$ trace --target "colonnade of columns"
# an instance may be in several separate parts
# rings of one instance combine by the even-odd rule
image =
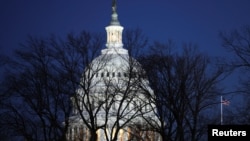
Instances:
[[[125,141],[135,138],[135,140],[144,141],[160,141],[160,137],[158,134],[158,133],[151,131],[133,131],[128,127],[124,129],[120,129],[119,133],[118,134],[118,140],[116,141]],[[71,126],[68,130],[67,137],[67,141],[88,141],[90,136],[90,132],[89,132],[88,128],[85,127],[80,125],[81,126],[77,125],[75,126]],[[97,141],[106,141],[106,139],[104,131],[101,129],[100,129],[96,132],[97,134]],[[110,133],[110,129],[106,129],[108,133]]]
[[[90,133],[88,129],[88,128],[85,127],[80,125],[81,126],[73,126],[69,127],[68,131],[66,135],[67,141],[88,141],[89,137],[90,137]]]

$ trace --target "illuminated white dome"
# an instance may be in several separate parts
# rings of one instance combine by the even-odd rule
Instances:
[[[109,131],[113,130],[115,126],[122,126],[123,128],[119,130],[119,138],[125,140],[130,140],[130,132],[128,132],[135,124],[141,124],[144,128],[146,125],[145,118],[156,120],[156,108],[151,98],[153,98],[153,92],[149,86],[149,82],[145,77],[145,73],[139,62],[129,56],[128,51],[123,48],[122,35],[123,28],[118,21],[116,10],[116,1],[114,0],[112,10],[112,19],[109,26],[105,27],[107,34],[107,39],[106,48],[101,51],[101,55],[94,59],[86,68],[83,74],[77,94],[72,100],[73,102],[73,114],[70,118],[70,126],[68,138],[73,140],[81,132],[89,133],[87,126],[93,123],[97,126],[104,126],[106,129],[99,129],[97,132],[99,140],[110,140],[113,135],[105,136],[104,131]],[[158,138],[152,138],[152,141],[158,141]],[[124,132],[127,132],[125,135]]]

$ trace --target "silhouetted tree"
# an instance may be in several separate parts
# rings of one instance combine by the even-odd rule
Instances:
[[[219,82],[224,79],[224,68],[219,66],[213,66],[208,56],[198,52],[197,47],[191,44],[184,44],[180,52],[174,52],[173,48],[176,48],[175,44],[171,40],[165,44],[157,42],[153,45],[151,50],[153,53],[148,56],[142,58],[141,60],[147,73],[152,87],[156,96],[154,102],[157,106],[158,110],[158,117],[160,121],[154,128],[161,134],[164,141],[180,141],[189,140],[196,141],[202,139],[206,133],[206,127],[210,119],[206,110],[214,106],[214,104],[220,104],[213,101],[217,99],[219,93],[221,92],[219,88]],[[155,125],[156,122],[152,120],[148,120],[149,124]]]
[[[76,107],[76,115],[80,115],[83,122],[88,128],[95,127],[92,131],[94,135],[101,128],[106,137],[106,140],[114,141],[118,139],[119,132],[126,127],[128,127],[132,130],[134,128],[133,125],[137,118],[141,117],[143,109],[146,105],[145,103],[149,104],[149,102],[144,95],[149,94],[142,91],[141,87],[145,87],[147,82],[148,82],[145,78],[145,74],[140,65],[136,60],[127,54],[118,54],[115,53],[111,54],[101,54],[86,66],[83,72],[77,94],[73,98],[73,102]],[[144,38],[139,38],[143,35],[137,30],[131,30],[126,33],[125,40],[125,45],[129,50],[129,54],[137,55],[138,49],[143,47],[148,41]],[[90,140],[97,140],[94,138]],[[127,132],[125,129],[123,132]],[[134,36],[127,36],[132,35]]]
[[[70,113],[70,104],[68,99],[69,95],[65,80],[62,76],[65,75],[58,73],[55,69],[57,65],[54,58],[49,54],[52,52],[51,47],[47,41],[37,39],[30,37],[27,44],[23,44],[21,49],[16,50],[15,55],[10,58],[8,62],[8,68],[5,74],[5,80],[3,84],[4,90],[1,92],[8,94],[8,98],[4,102],[4,115],[5,117],[2,121],[4,125],[17,134],[17,136],[22,136],[28,140],[63,140],[63,136],[66,128],[62,126],[61,122],[66,120]]]
[[[68,74],[65,76],[69,84],[68,88],[72,90],[73,92],[70,98],[72,105],[73,103],[74,112],[69,116],[75,115],[73,114],[79,113],[80,116],[83,123],[88,129],[90,133],[89,137],[91,141],[96,141],[97,137],[96,131],[102,127],[96,124],[96,115],[93,108],[92,103],[90,100],[91,94],[90,88],[95,85],[90,83],[97,72],[93,73],[85,72],[86,68],[91,68],[91,62],[99,53],[104,44],[103,36],[100,34],[94,34],[87,32],[82,32],[81,34],[76,36],[70,33],[67,38],[67,42],[64,43],[63,47],[57,46],[57,47],[54,53],[58,59],[58,71]],[[86,95],[83,98],[78,96],[78,90],[80,86]],[[86,113],[82,113],[83,107],[89,111]],[[72,120],[70,120],[70,126],[72,126]],[[103,66],[99,65],[98,67],[102,68]],[[79,102],[83,103],[85,104],[79,104]]]
[[[232,54],[229,61],[226,62],[227,66],[229,67],[237,73],[239,78],[238,80],[238,84],[240,84],[235,87],[235,91],[233,93],[238,96],[242,95],[244,100],[240,101],[241,104],[236,105],[235,108],[231,108],[234,109],[230,111],[230,116],[229,114],[231,124],[249,124],[250,119],[249,108],[250,95],[249,90],[250,83],[249,78],[250,78],[249,74],[250,70],[250,25],[245,25],[247,26],[242,26],[241,28],[237,29],[227,32],[220,32],[220,38],[222,42],[222,46],[226,49]]]
[[[31,37],[28,39],[27,43],[20,45],[23,47],[15,51],[15,55],[7,61],[8,68],[6,71],[1,94],[5,94],[8,95],[3,104],[4,109],[1,115],[4,115],[2,121],[3,125],[17,135],[29,140],[65,140],[69,123],[68,119],[71,114],[71,102],[70,98],[74,96],[76,88],[79,86],[80,78],[84,68],[100,49],[103,41],[100,35],[90,35],[90,33],[84,31],[78,36],[74,36],[73,34],[69,34],[66,40],[58,40],[53,36],[48,39],[39,39]]]

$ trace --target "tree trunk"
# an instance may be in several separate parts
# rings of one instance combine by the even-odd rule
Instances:
[[[97,134],[95,130],[93,131],[91,131],[90,141],[97,141]]]

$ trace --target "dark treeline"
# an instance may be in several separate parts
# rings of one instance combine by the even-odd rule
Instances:
[[[250,80],[248,74],[250,66],[250,28],[247,26],[240,29],[228,32],[220,32],[220,38],[222,42],[222,46],[229,50],[233,57],[227,60],[217,61],[221,58],[212,58],[207,54],[200,53],[198,45],[189,43],[178,46],[171,40],[164,42],[155,42],[151,44],[141,30],[137,29],[133,30],[129,30],[124,33],[124,47],[128,50],[130,55],[139,61],[145,71],[154,95],[151,102],[155,103],[157,110],[156,116],[160,122],[145,118],[147,122],[147,126],[161,135],[162,140],[167,141],[202,141],[207,139],[207,124],[220,124],[220,111],[216,110],[220,104],[220,95],[227,93],[222,85],[227,77],[235,71],[243,71],[241,80],[235,88],[235,92],[232,92],[227,95],[244,95],[245,99],[239,106],[233,107],[224,114],[224,124],[249,124],[250,119],[249,113],[250,101],[249,88]],[[1,56],[1,60],[0,64],[3,69],[3,78],[1,79],[0,96],[0,140],[6,141],[18,139],[32,141],[61,141],[66,140],[66,134],[69,124],[69,118],[72,113],[72,98],[75,94],[81,80],[83,73],[86,68],[90,68],[91,61],[100,54],[101,49],[105,48],[105,36],[101,34],[91,33],[84,31],[78,35],[70,34],[64,39],[59,39],[53,36],[45,39],[31,37],[16,50],[13,56]],[[87,127],[95,132],[99,127],[95,127],[90,125]],[[93,78],[89,77],[85,81]]]

